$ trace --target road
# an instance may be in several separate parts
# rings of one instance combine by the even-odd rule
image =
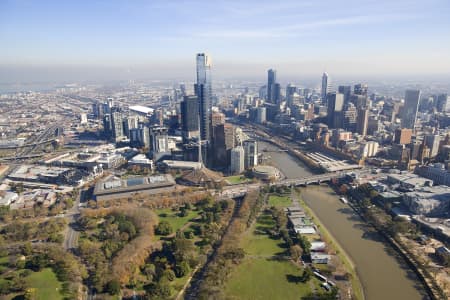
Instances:
[[[75,230],[74,230],[73,226],[74,222],[79,215],[80,211],[79,208],[81,207],[79,206],[80,202],[83,202],[86,191],[86,190],[83,189],[79,191],[79,192],[73,206],[67,213],[65,216],[67,220],[68,225],[67,229],[65,233],[65,238],[63,243],[63,247],[67,250],[71,250],[77,247],[78,242],[79,232]]]

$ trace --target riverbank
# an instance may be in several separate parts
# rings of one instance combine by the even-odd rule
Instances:
[[[423,300],[426,295],[422,284],[415,274],[401,257],[386,243],[381,235],[371,226],[362,220],[349,206],[342,203],[337,195],[329,187],[312,185],[302,189],[302,199],[320,220],[323,225],[345,251],[353,265],[361,283],[365,300],[394,299]],[[305,177],[313,174],[301,161],[285,152],[279,153],[274,151],[271,161],[278,168],[289,178]],[[277,150],[276,145],[260,142],[261,147],[267,147]]]
[[[311,218],[318,228],[320,232],[323,239],[326,243],[336,254],[340,260],[343,264],[346,270],[351,276],[350,280],[352,287],[353,293],[356,299],[364,300],[365,299],[363,287],[356,270],[355,265],[349,256],[339,243],[337,239],[331,234],[316,215],[307,205],[301,198],[301,193],[298,189],[296,191],[299,202],[300,205]]]

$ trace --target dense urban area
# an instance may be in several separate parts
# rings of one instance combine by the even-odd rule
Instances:
[[[440,83],[406,82],[335,82],[327,72],[307,84],[279,81],[277,70],[271,69],[257,81],[212,81],[213,66],[209,55],[200,52],[196,57],[196,77],[188,81],[132,81],[107,84],[74,83],[43,90],[3,93],[0,99],[0,299],[448,299],[450,295],[450,108],[449,86]]]

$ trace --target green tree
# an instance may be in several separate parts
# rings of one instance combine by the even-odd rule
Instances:
[[[171,234],[173,231],[173,229],[170,223],[164,220],[159,223],[156,228],[155,231],[156,234],[165,236]]]
[[[181,263],[177,265],[175,269],[175,273],[177,277],[183,277],[190,273],[190,267],[188,262],[186,261],[182,261]]]
[[[118,295],[120,292],[120,284],[118,280],[114,279],[113,279],[107,283],[106,287],[106,291],[111,295]]]

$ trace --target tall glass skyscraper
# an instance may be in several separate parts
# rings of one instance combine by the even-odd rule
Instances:
[[[200,133],[201,139],[206,141],[210,141],[211,137],[211,125],[212,103],[212,96],[211,73],[211,60],[209,56],[203,53],[199,53],[196,58],[196,62],[197,82],[195,86],[195,92],[198,98],[199,103],[200,125]]]
[[[276,78],[276,70],[272,69],[269,69],[268,72],[267,94],[267,100],[272,103],[275,103],[276,101],[276,93],[275,89],[276,89],[275,85],[277,81]]]
[[[401,119],[401,127],[404,128],[414,129],[415,122],[416,122],[418,107],[420,100],[420,94],[421,94],[420,90],[407,90],[405,93],[405,99],[404,106],[402,110]]]
[[[329,84],[330,86],[329,78],[328,74],[326,73],[327,72],[323,73],[322,79],[321,94],[321,98],[322,104],[326,104],[327,102],[327,95],[329,92]]]

